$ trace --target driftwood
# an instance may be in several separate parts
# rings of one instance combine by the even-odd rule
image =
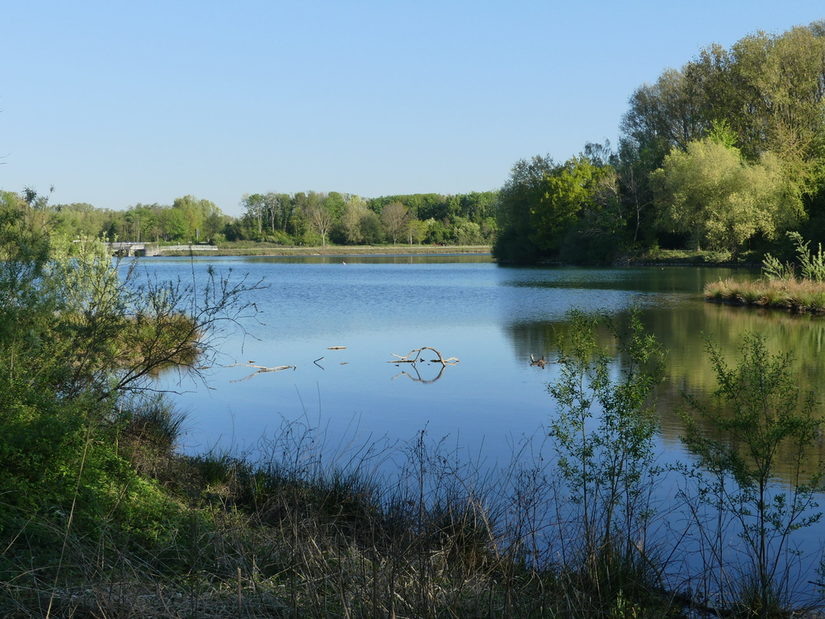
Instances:
[[[459,359],[455,357],[444,358],[440,351],[434,348],[427,346],[411,350],[407,355],[398,355],[393,352],[394,359],[387,362],[398,365],[403,363],[410,364],[415,375],[407,372],[403,371],[393,377],[393,380],[398,377],[403,375],[415,382],[420,382],[426,384],[434,383],[441,378],[447,366],[451,366],[458,363]],[[437,375],[431,379],[424,379],[421,375],[416,364],[422,362],[436,363],[442,365]],[[430,351],[435,354],[438,358],[429,360],[421,358],[423,351]]]
[[[270,372],[278,372],[290,369],[295,370],[297,366],[289,365],[284,365],[271,367],[259,365],[250,362],[248,363],[237,363],[225,366],[223,367],[247,367],[254,368],[257,370],[244,378],[230,381],[230,382],[234,383],[246,381],[259,374]]]
[[[411,350],[407,355],[398,355],[392,352],[392,355],[397,358],[386,362],[395,364],[406,363],[414,364],[420,361],[425,361],[420,358],[423,351],[427,350],[431,351],[437,355],[437,359],[432,359],[428,362],[435,363],[440,363],[442,366],[453,365],[457,364],[460,360],[456,357],[452,357],[445,359],[439,351],[431,347],[427,346]]]
[[[327,347],[327,350],[345,350],[348,348],[345,346],[331,346]]]

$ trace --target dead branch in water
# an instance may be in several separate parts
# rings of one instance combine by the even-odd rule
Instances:
[[[431,363],[440,363],[442,366],[453,365],[457,364],[460,360],[456,357],[452,357],[445,359],[441,353],[436,349],[427,346],[411,350],[407,355],[398,355],[392,352],[392,355],[397,358],[386,362],[395,364],[406,363],[414,364],[423,360],[419,358],[424,350],[429,350],[436,354],[438,358],[430,360]]]
[[[271,367],[253,364],[254,363],[236,363],[223,367],[248,367],[257,369],[258,370],[241,379],[231,380],[232,383],[241,382],[251,379],[252,377],[262,373],[273,372],[278,372],[289,369],[295,370],[297,366],[289,365],[284,365]]]

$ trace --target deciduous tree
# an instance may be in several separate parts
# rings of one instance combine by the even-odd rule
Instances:
[[[662,210],[662,224],[672,230],[691,234],[696,248],[707,242],[710,247],[736,252],[743,242],[758,232],[772,238],[778,229],[799,213],[801,206],[786,192],[780,161],[773,155],[767,152],[759,163],[749,164],[744,161],[739,150],[711,138],[707,138],[689,143],[686,151],[675,150],[665,158],[663,166],[653,174],[652,178]]]
[[[397,242],[397,239],[405,230],[410,218],[408,209],[400,202],[392,202],[384,207],[380,217],[382,224],[387,235],[392,238],[393,245]]]

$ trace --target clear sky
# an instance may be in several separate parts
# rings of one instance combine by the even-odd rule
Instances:
[[[727,46],[757,29],[775,33],[825,17],[823,0],[691,0],[531,1],[521,0],[219,1],[0,1],[0,188],[17,191],[28,185],[45,192],[54,184],[53,203],[89,202],[99,207],[122,209],[139,202],[168,204],[185,193],[214,201],[227,213],[239,215],[241,195],[254,192],[339,191],[367,196],[420,192],[456,193],[502,186],[515,160],[545,153],[561,161],[581,151],[586,142],[617,139],[619,123],[633,89],[655,80],[664,68],[681,66],[713,41]]]

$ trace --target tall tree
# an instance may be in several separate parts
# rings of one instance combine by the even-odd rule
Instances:
[[[322,246],[325,247],[328,235],[335,221],[335,216],[333,211],[326,202],[325,197],[321,194],[310,192],[307,196],[307,200],[304,209],[304,215],[310,228],[321,237]]]
[[[662,206],[662,223],[673,230],[690,234],[697,249],[706,242],[713,248],[736,252],[745,241],[757,233],[772,237],[781,226],[800,213],[801,205],[786,193],[780,162],[776,156],[766,152],[759,163],[751,164],[744,161],[739,149],[710,138],[689,143],[686,151],[675,150],[666,157],[663,165],[651,178]]]
[[[404,233],[410,219],[409,212],[407,208],[400,202],[396,201],[385,206],[381,214],[380,219],[385,231],[392,239],[393,244],[397,243],[397,238]]]
[[[494,255],[500,260],[508,262],[528,263],[539,259],[539,251],[530,239],[531,229],[531,207],[542,199],[545,179],[556,166],[549,156],[535,156],[529,160],[519,160],[513,167],[509,178],[499,193],[498,224],[500,232],[494,246]]]
[[[345,242],[352,244],[361,243],[364,239],[361,227],[361,222],[368,212],[366,202],[358,196],[350,196],[345,205],[341,216],[340,223],[342,232]]]
[[[263,225],[266,203],[264,195],[260,194],[243,195],[242,202],[242,206],[244,209],[244,218],[253,223],[259,239],[263,233]]]

